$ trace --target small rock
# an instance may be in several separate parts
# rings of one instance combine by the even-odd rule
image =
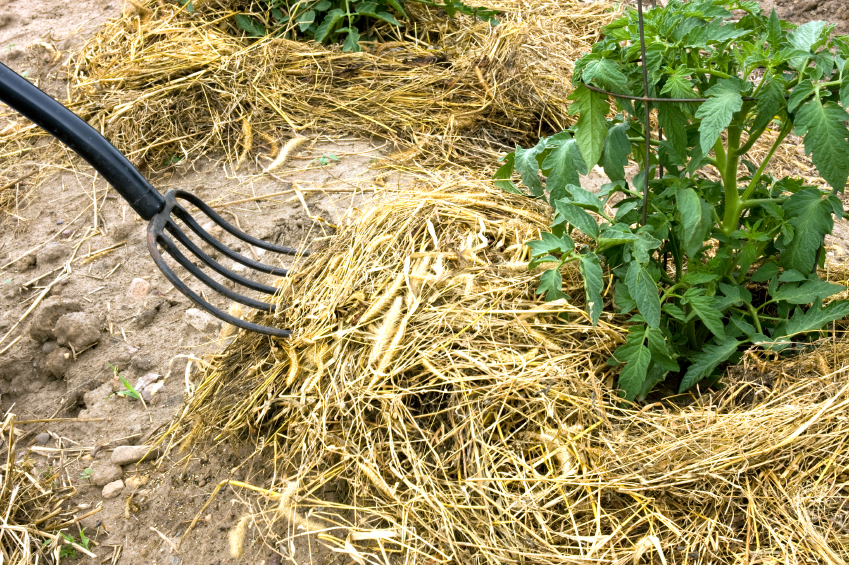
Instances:
[[[124,487],[123,481],[121,479],[108,483],[103,488],[102,494],[103,498],[108,499],[114,498],[120,495]]]
[[[59,347],[59,343],[54,340],[51,340],[44,343],[42,347],[42,354],[49,355],[53,351]]]
[[[155,357],[149,353],[138,353],[133,356],[129,365],[137,371],[142,372],[149,371],[155,367],[157,363]]]
[[[139,391],[143,390],[150,385],[154,383],[162,377],[155,373],[147,373],[138,379],[134,385],[135,389]]]
[[[58,347],[47,355],[45,362],[45,370],[55,377],[60,378],[65,375],[65,374],[72,363],[72,354],[69,349],[62,347]]]
[[[36,264],[40,266],[49,265],[70,257],[72,252],[71,246],[65,243],[55,242],[50,242],[36,253]]]
[[[123,466],[154,458],[158,455],[158,449],[151,450],[150,446],[122,446],[116,447],[112,453],[111,458],[112,463]]]
[[[42,432],[35,437],[35,443],[41,446],[45,446],[50,442],[51,438],[50,434],[46,432]]]
[[[66,314],[82,310],[82,304],[76,300],[64,298],[52,297],[44,300],[33,316],[30,328],[30,334],[32,338],[38,341],[44,341],[55,338],[54,328],[59,318]]]
[[[103,486],[119,480],[123,477],[123,471],[121,467],[109,461],[104,460],[96,462],[95,463],[92,468],[91,483],[97,486]]]
[[[145,389],[141,393],[141,397],[144,402],[146,405],[150,405],[152,401],[152,397],[151,392]]]
[[[136,323],[139,328],[144,328],[151,324],[155,318],[158,313],[158,308],[152,307],[145,310],[138,315],[136,319]]]
[[[127,296],[136,301],[142,301],[147,295],[151,286],[149,282],[141,278],[136,278],[131,281],[127,291]]]
[[[149,385],[145,388],[145,392],[149,394],[152,397],[156,395],[164,386],[164,382],[159,381]]]
[[[100,324],[98,319],[93,315],[82,312],[73,312],[75,313],[66,314],[59,318],[54,328],[54,333],[60,345],[70,345],[74,350],[78,352],[98,342],[100,338]]]
[[[197,308],[190,308],[185,313],[184,319],[187,324],[195,328],[200,332],[205,334],[218,332],[221,324],[218,319],[207,313]]]
[[[125,481],[125,486],[131,490],[135,490],[142,486],[146,485],[149,481],[149,477],[142,475],[136,475],[128,477]]]

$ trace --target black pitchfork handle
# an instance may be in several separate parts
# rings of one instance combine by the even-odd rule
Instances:
[[[30,120],[70,148],[90,164],[130,205],[143,220],[148,221],[164,208],[165,200],[129,161],[108,141],[82,119],[25,79],[0,62],[0,101],[4,103]]]

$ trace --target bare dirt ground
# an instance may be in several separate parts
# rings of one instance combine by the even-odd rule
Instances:
[[[138,446],[173,418],[195,386],[189,361],[220,350],[228,342],[218,321],[198,312],[157,270],[145,247],[145,226],[128,207],[86,164],[75,159],[3,218],[0,233],[0,413],[14,412],[19,420],[67,418],[22,426],[22,445],[30,446],[40,473],[61,469],[65,481],[77,487],[78,516],[89,515],[67,532],[77,538],[83,526],[99,563],[189,565],[225,563],[345,563],[345,555],[327,553],[306,536],[293,534],[295,542],[272,548],[263,545],[255,529],[249,529],[247,549],[239,560],[229,557],[227,535],[246,508],[237,491],[225,489],[203,515],[198,526],[178,551],[175,545],[217,484],[224,479],[251,480],[253,471],[242,467],[240,454],[227,442],[206,452],[181,454],[185,459],[135,465],[118,459],[127,446]],[[292,195],[224,207],[226,217],[258,237],[288,246],[317,245],[348,212],[369,202],[350,191],[368,185],[370,161],[390,152],[365,140],[315,138],[274,177],[260,174],[267,161],[251,162],[235,173],[230,163],[210,161],[150,179],[161,190],[183,187],[211,203],[224,203],[301,186],[304,199]],[[81,0],[71,3],[29,0],[0,0],[0,60],[61,98],[65,88],[63,68],[69,52],[107,18],[118,16],[125,6],[122,0]],[[780,15],[796,20],[832,19],[847,33],[849,10],[844,0],[776,1]],[[113,394],[124,389],[116,370],[143,393],[144,403]],[[261,251],[242,246],[242,252],[267,260]],[[26,181],[9,189],[27,193]],[[0,186],[13,180],[0,177]]]

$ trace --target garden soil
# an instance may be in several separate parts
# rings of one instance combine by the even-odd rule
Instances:
[[[245,509],[239,493],[227,489],[206,509],[192,535],[178,548],[177,541],[222,479],[250,481],[252,470],[241,465],[247,454],[226,443],[204,453],[180,453],[181,461],[117,465],[111,463],[121,447],[141,445],[182,409],[184,397],[197,384],[192,380],[196,359],[221,350],[231,338],[217,321],[197,311],[156,269],[146,249],[145,226],[128,207],[88,166],[68,156],[64,165],[32,163],[34,167],[55,167],[56,175],[35,191],[28,191],[27,180],[0,177],[0,186],[19,195],[18,205],[6,213],[0,225],[0,337],[0,413],[13,412],[19,420],[53,419],[18,427],[20,447],[29,448],[38,473],[61,471],[62,481],[78,489],[74,501],[79,516],[89,515],[67,531],[78,539],[83,526],[98,561],[135,565],[212,565],[218,563],[281,563],[279,555],[256,539],[240,559],[230,558],[227,536]],[[300,188],[302,197],[291,194],[224,207],[226,217],[257,236],[284,245],[314,247],[333,232],[331,225],[344,221],[349,211],[369,205],[368,188],[375,174],[368,165],[392,150],[367,140],[322,138],[316,135],[273,176],[260,174],[265,162],[246,163],[236,172],[232,163],[200,161],[190,171],[180,167],[150,180],[160,189],[183,188],[214,204]],[[119,0],[81,0],[66,3],[43,0],[0,0],[0,61],[27,75],[60,99],[66,91],[63,68],[71,49],[93,33],[99,24],[134,6]],[[775,1],[780,15],[798,21],[830,18],[849,34],[849,8],[844,0]],[[348,563],[347,556],[329,553],[305,536],[289,547],[277,549],[292,563]],[[114,395],[125,388],[115,371],[144,391],[145,403]],[[404,182],[392,176],[380,182]]]

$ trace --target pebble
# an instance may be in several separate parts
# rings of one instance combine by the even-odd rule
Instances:
[[[124,487],[123,481],[121,479],[108,483],[103,488],[102,494],[103,498],[108,499],[114,498],[120,495]]]
[[[161,375],[154,373],[148,373],[138,378],[134,386],[137,391],[141,391],[161,378]]]
[[[48,354],[45,361],[45,370],[56,378],[60,378],[64,376],[72,363],[72,354],[69,349],[62,347],[57,347]]]
[[[51,438],[50,434],[46,432],[43,432],[35,436],[35,441],[37,445],[44,446],[50,442]]]
[[[58,343],[54,340],[49,340],[43,344],[42,349],[42,353],[45,355],[49,355],[53,351],[59,347]]]
[[[120,446],[115,448],[111,456],[111,462],[117,465],[123,466],[154,458],[158,455],[158,450],[156,449],[149,453],[151,447],[142,445],[143,446]]]
[[[83,312],[73,312],[75,313],[65,314],[59,318],[53,330],[59,344],[62,345],[70,345],[74,350],[78,352],[98,342],[100,338],[100,324],[98,319],[94,315]]]
[[[103,486],[123,478],[123,471],[121,467],[109,461],[103,460],[94,463],[92,467],[92,473],[90,479],[91,483],[97,486]]]
[[[216,333],[220,328],[221,324],[219,320],[213,316],[197,308],[190,308],[185,312],[184,319],[187,324],[193,327],[202,333]]]
[[[146,485],[149,481],[149,477],[142,475],[135,475],[128,477],[125,481],[125,486],[131,489],[131,490],[135,490],[142,486]]]
[[[149,282],[141,278],[134,278],[128,286],[127,296],[136,301],[142,301],[147,296],[151,286]]]

